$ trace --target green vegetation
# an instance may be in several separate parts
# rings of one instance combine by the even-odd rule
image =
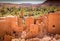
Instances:
[[[26,17],[30,15],[36,18],[45,14],[47,14],[51,12],[60,11],[60,7],[53,6],[41,7],[31,8],[33,7],[25,8],[26,7],[22,8],[11,7],[7,7],[3,6],[1,7],[0,8],[0,17],[11,15],[15,16],[13,15],[15,15],[19,17]]]

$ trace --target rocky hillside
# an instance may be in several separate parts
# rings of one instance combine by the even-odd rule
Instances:
[[[47,0],[41,4],[35,4],[27,3],[17,4],[5,3],[0,3],[0,6],[4,6],[11,7],[15,6],[16,7],[31,7],[29,6],[35,7],[39,7],[37,6],[41,7],[50,6],[60,6],[60,0]]]
[[[46,0],[45,2],[40,5],[43,6],[53,6],[51,5],[56,6],[60,6],[60,0]]]
[[[0,8],[1,6],[12,7],[18,7],[16,8],[23,7],[32,7],[30,6],[34,7],[37,7],[39,5],[37,4],[26,3],[18,4],[6,3],[0,3]]]

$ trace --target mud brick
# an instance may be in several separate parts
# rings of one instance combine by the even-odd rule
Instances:
[[[22,24],[19,28],[18,26],[20,32],[22,32],[24,30],[24,26]]]
[[[19,28],[18,23],[19,22],[12,22],[11,26],[14,31],[18,32],[22,32],[23,30],[23,26],[22,24]]]
[[[39,31],[39,26],[35,24],[31,24],[30,27],[30,32],[34,33],[38,33]]]
[[[17,22],[13,22],[12,21],[11,26],[14,31],[18,31],[18,26]]]
[[[7,16],[6,20],[8,24],[8,26],[12,26],[11,25],[12,22],[16,22],[17,21],[17,17],[14,16],[10,17],[12,16],[8,17]]]
[[[39,30],[39,26],[36,24],[31,24],[28,31],[26,35],[26,38],[35,37],[37,34],[38,36]]]
[[[30,25],[30,24],[34,24],[34,18],[32,17],[28,17],[25,19],[25,23],[28,28]]]
[[[36,24],[40,24],[42,21],[41,19],[36,19]]]
[[[21,32],[23,31],[24,27],[22,21],[23,21],[22,18],[18,18],[18,26]]]
[[[6,26],[5,20],[6,22],[6,20],[1,18],[0,23],[0,36],[3,36],[5,34]]]
[[[13,29],[14,27],[14,29],[18,28],[18,18],[14,16],[10,17],[12,16],[10,16],[6,18],[6,22],[9,28]]]
[[[10,17],[6,17],[6,25],[9,27],[11,27],[11,23],[14,22],[18,21],[17,20],[17,17],[13,16],[8,16]]]
[[[6,25],[5,27],[6,23],[6,18],[4,17],[0,17],[0,27],[4,27],[5,29]]]
[[[56,34],[60,34],[60,13],[50,13],[48,16],[48,25],[47,23],[48,28],[48,32],[51,33]]]
[[[22,24],[22,20],[23,22],[22,18],[18,18],[18,26],[21,26]]]
[[[6,17],[7,19],[7,21],[11,21],[14,22],[18,20],[18,17],[16,16],[10,16]]]

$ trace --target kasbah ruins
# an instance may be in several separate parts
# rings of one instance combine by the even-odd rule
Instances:
[[[24,19],[25,23],[25,25],[21,22],[23,22],[23,19],[16,16],[10,16],[4,17],[0,17],[0,39],[3,39],[3,41],[12,41],[10,40],[15,38],[15,37],[19,38],[19,37],[23,39],[28,39],[36,37],[42,38],[44,35],[48,35],[53,34],[51,35],[60,34],[60,11],[57,12],[55,12],[47,14],[44,15],[39,17],[40,18],[35,19],[31,16],[28,17]],[[38,41],[38,39],[36,40],[26,40],[27,41]],[[25,41],[25,40],[21,40],[21,41]],[[58,38],[60,38],[59,36]],[[14,40],[13,39],[13,41],[14,41]],[[17,40],[16,39],[16,41],[17,41]],[[59,41],[60,41],[60,40],[59,39]]]

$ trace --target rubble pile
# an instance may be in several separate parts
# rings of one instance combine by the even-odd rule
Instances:
[[[38,38],[38,37],[27,39],[15,38],[17,39],[12,39],[12,41],[60,41],[60,35],[56,34],[57,35],[51,36],[46,35],[42,38]]]

